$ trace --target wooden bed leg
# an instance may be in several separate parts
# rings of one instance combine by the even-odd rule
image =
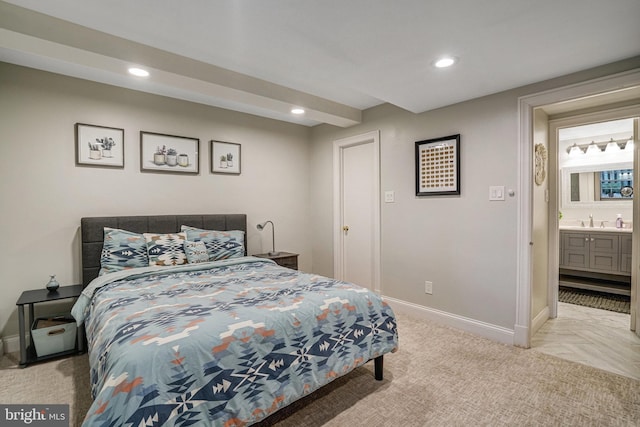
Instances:
[[[374,375],[376,380],[378,381],[382,381],[383,379],[383,356],[379,356],[374,359]]]

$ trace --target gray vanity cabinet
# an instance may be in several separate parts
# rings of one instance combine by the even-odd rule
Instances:
[[[560,233],[562,252],[560,268],[614,274],[622,274],[620,271],[620,236],[612,233],[572,231],[561,231]]]
[[[621,235],[620,238],[620,272],[623,274],[627,274],[631,275],[632,267],[632,235]]]

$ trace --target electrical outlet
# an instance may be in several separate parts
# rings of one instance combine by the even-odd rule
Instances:
[[[428,294],[432,294],[433,292],[433,283],[430,281],[425,281],[425,293]]]

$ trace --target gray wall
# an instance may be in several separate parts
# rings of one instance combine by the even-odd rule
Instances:
[[[381,136],[381,191],[395,190],[396,203],[381,205],[382,289],[384,295],[509,329],[514,328],[516,297],[516,236],[518,195],[503,202],[488,202],[488,186],[497,184],[516,189],[518,129],[517,97],[640,67],[640,58],[633,59],[416,115],[387,104],[363,112],[363,124],[343,130],[326,124],[311,129],[248,115],[89,82],[0,63],[0,123],[4,159],[0,184],[2,221],[0,228],[5,243],[0,246],[3,298],[0,302],[0,330],[5,337],[17,333],[15,302],[22,291],[45,286],[49,274],[56,274],[63,284],[80,282],[78,225],[81,216],[100,215],[229,212],[248,213],[250,254],[269,249],[271,239],[255,230],[255,223],[267,219],[275,220],[278,249],[300,252],[300,269],[331,276],[333,272],[332,211],[332,141],[378,129]],[[461,132],[461,196],[416,198],[414,194],[414,141],[448,135]],[[185,176],[139,173],[139,134],[141,130],[201,138],[200,176]],[[125,128],[125,170],[75,167],[73,124],[78,122]],[[209,174],[209,139],[242,143],[242,176],[223,176]],[[424,294],[424,280],[434,281],[434,295]]]
[[[316,126],[312,131],[312,174],[311,179],[313,234],[313,262],[315,271],[327,275],[333,274],[332,241],[332,145],[334,140],[380,129],[381,159],[381,191],[394,190],[396,203],[382,203],[381,211],[382,243],[381,288],[384,295],[445,312],[513,330],[516,310],[517,197],[507,197],[503,203],[488,201],[489,185],[503,185],[507,188],[517,189],[518,161],[518,97],[640,67],[639,57],[628,60],[579,73],[476,99],[416,115],[389,105],[378,106],[365,112],[362,124],[348,129],[340,129],[327,125]],[[415,178],[414,141],[461,133],[461,196],[415,198]],[[424,294],[424,280],[433,281],[433,295]],[[542,291],[534,297],[537,311],[545,296]]]
[[[391,106],[384,106],[368,111],[363,125],[342,132],[328,127],[313,129],[312,165],[323,177],[312,177],[312,193],[322,195],[322,207],[316,204],[312,212],[322,218],[314,236],[314,269],[325,274],[333,274],[332,258],[318,259],[317,253],[331,253],[331,204],[325,201],[331,194],[332,141],[340,137],[379,129],[381,146],[381,191],[395,190],[395,203],[383,203],[381,212],[382,230],[382,264],[381,287],[383,295],[506,327],[513,327],[514,318],[516,259],[516,199],[508,197],[504,202],[488,202],[489,185],[504,185],[509,188],[516,188],[517,119],[513,97],[504,94],[484,98],[419,115],[412,114]],[[415,198],[414,141],[461,133],[461,196]],[[433,281],[433,295],[424,294],[424,280]],[[504,167],[511,163],[515,167]]]
[[[1,221],[0,270],[2,274],[2,298],[0,302],[0,336],[16,335],[17,329],[16,300],[24,290],[44,287],[51,273],[63,284],[80,283],[79,223],[82,216],[190,213],[248,213],[248,253],[264,252],[271,248],[271,233],[255,230],[256,223],[269,219],[275,222],[277,248],[300,253],[300,268],[311,270],[311,251],[309,227],[309,129],[305,127],[118,88],[0,63],[0,123],[3,160],[0,178]],[[191,176],[139,172],[140,130],[200,138],[200,175]],[[74,127],[75,122],[125,128],[125,169],[110,169],[75,166]],[[212,138],[242,144],[242,174],[238,176],[213,175],[209,171],[209,142]]]

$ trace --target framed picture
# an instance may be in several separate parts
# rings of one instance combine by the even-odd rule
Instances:
[[[239,175],[241,172],[241,144],[211,140],[210,143],[210,155],[211,173],[228,174],[232,174]]]
[[[181,174],[199,174],[199,139],[141,131],[140,134],[140,167],[142,172],[180,173]]]
[[[75,123],[76,165],[120,168],[124,168],[124,129],[80,123]]]
[[[416,141],[415,146],[416,176],[416,195],[421,196],[444,195],[460,195],[460,134],[449,136],[421,141]]]

